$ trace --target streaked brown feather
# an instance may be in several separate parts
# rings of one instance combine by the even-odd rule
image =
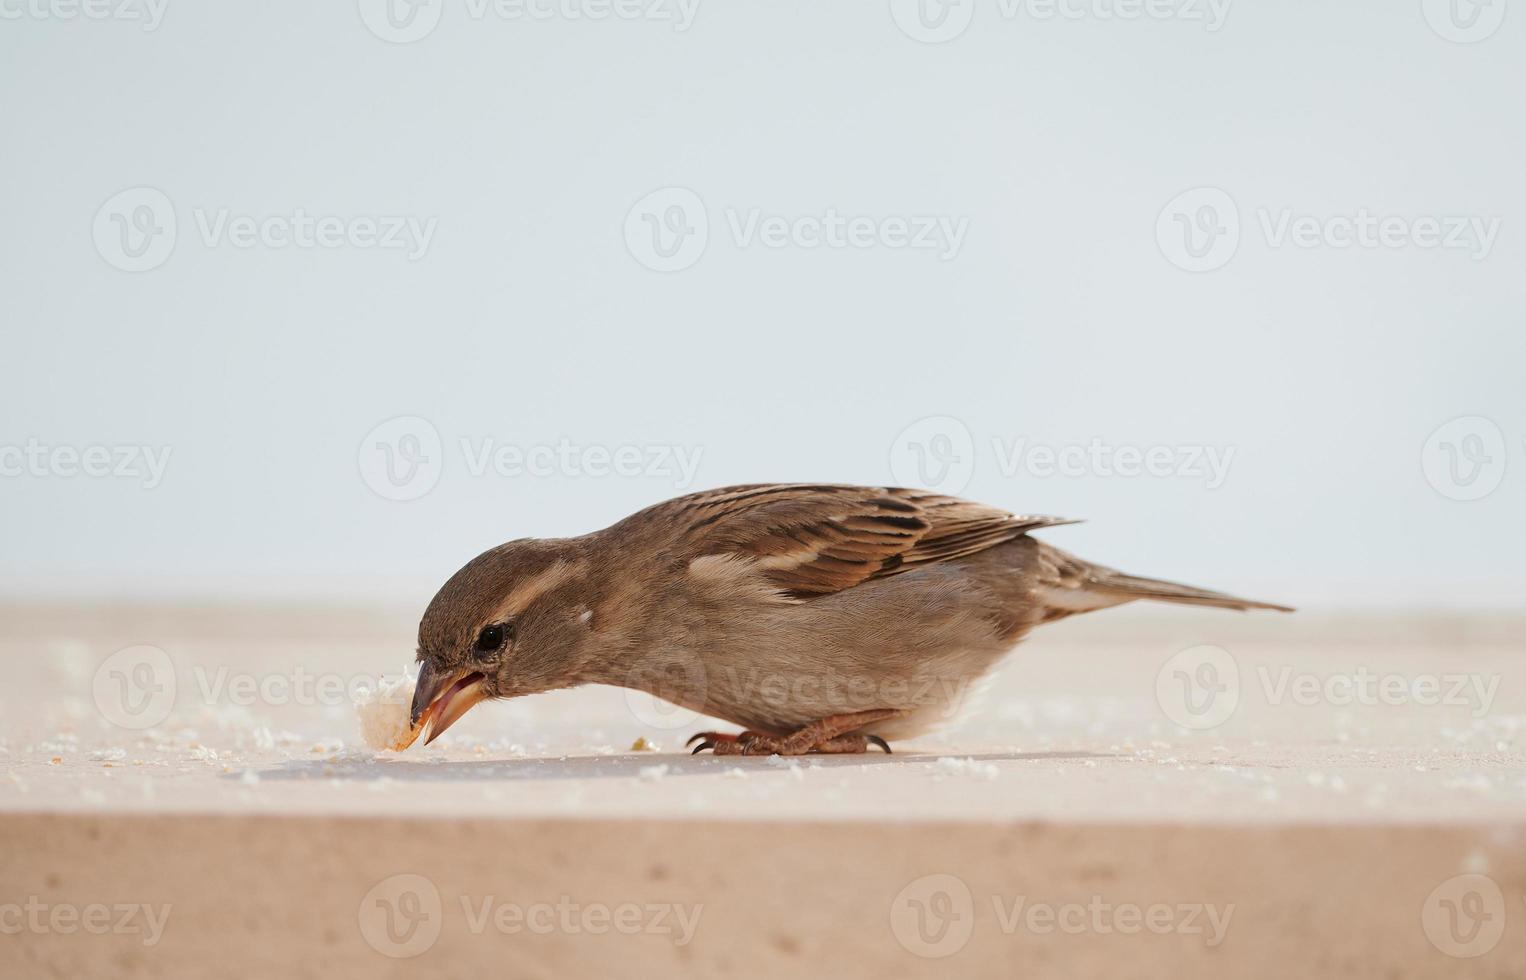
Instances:
[[[770,583],[791,599],[806,600],[931,563],[961,559],[1018,537],[1033,529],[1071,522],[1052,517],[1020,516],[972,502],[919,490],[807,484],[733,486],[681,497],[650,509],[649,517],[670,518],[689,560],[714,555],[731,555],[755,561]]]

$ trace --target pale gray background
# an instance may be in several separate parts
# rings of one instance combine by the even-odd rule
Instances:
[[[1526,8],[1479,44],[1452,44],[1428,27],[1419,0],[1238,0],[1218,34],[1193,21],[1004,20],[983,3],[965,34],[941,46],[918,43],[899,29],[886,2],[702,2],[689,32],[663,22],[473,19],[453,0],[435,32],[414,44],[386,44],[365,27],[354,2],[170,2],[162,25],[22,18],[0,21],[0,143],[5,383],[0,388],[0,445],[172,445],[165,484],[51,475],[0,478],[0,570],[10,594],[384,597],[419,603],[465,558],[508,537],[582,533],[675,492],[669,478],[468,477],[456,441],[702,446],[697,488],[756,479],[888,482],[895,436],[925,415],[958,417],[984,449],[965,495],[1011,508],[1089,518],[1050,537],[1096,561],[1304,604],[1511,605],[1526,587],[1526,351],[1522,313],[1526,289]],[[1253,222],[1261,206],[1310,213],[1502,216],[1502,232],[1487,262],[1451,251],[1268,248]],[[970,232],[953,262],[920,251],[738,248],[723,229],[728,206],[777,214],[965,215]],[[195,235],[192,208],[262,215],[301,209],[320,214],[437,217],[435,242],[419,262],[389,251],[208,247]],[[990,438],[1237,447],[1228,483],[1213,491],[1197,479],[1003,476],[989,455]],[[358,475],[357,448],[371,427],[398,414],[429,418],[448,445],[439,486],[410,503],[381,500]],[[1168,263],[1154,239],[1157,214],[1182,190],[1221,186],[1237,200],[1245,227],[1237,257],[1216,272],[1189,274]],[[635,201],[666,185],[693,188],[710,209],[710,247],[695,267],[667,275],[647,270],[626,250],[622,224]],[[91,239],[96,209],[122,188],[160,188],[178,209],[178,245],[163,267],[136,275],[108,266]],[[1508,439],[1508,472],[1487,499],[1459,503],[1431,489],[1420,462],[1428,434],[1462,414],[1490,417]]]

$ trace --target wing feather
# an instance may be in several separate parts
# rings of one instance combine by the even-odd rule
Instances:
[[[716,555],[754,562],[773,586],[792,599],[806,600],[935,562],[951,561],[983,551],[1036,529],[1071,522],[1051,517],[1017,515],[972,502],[920,490],[808,484],[763,484],[722,488],[678,498],[646,511],[647,518],[667,519],[690,561]]]

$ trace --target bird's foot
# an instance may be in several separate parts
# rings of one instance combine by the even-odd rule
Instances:
[[[786,736],[776,736],[750,731],[734,734],[714,732],[701,732],[690,738],[686,744],[700,743],[692,750],[696,754],[708,748],[716,755],[773,755],[790,756],[810,753],[833,754],[859,754],[867,752],[870,745],[877,745],[888,754],[891,750],[883,738],[876,735],[852,733],[855,729],[893,717],[900,712],[890,709],[876,710],[831,716],[812,723]]]

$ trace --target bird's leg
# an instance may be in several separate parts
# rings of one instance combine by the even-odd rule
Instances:
[[[890,752],[888,745],[878,736],[851,733],[864,726],[888,719],[901,713],[894,709],[875,709],[864,711],[830,716],[811,723],[785,736],[772,736],[748,731],[734,736],[710,732],[699,733],[689,741],[701,740],[695,752],[710,748],[717,755],[799,755],[814,752],[837,754],[864,753],[872,743]]]

